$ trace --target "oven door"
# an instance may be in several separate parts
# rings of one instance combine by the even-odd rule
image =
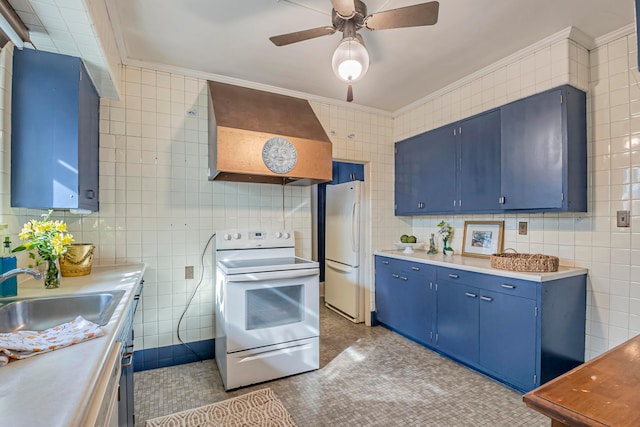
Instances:
[[[236,274],[228,275],[225,286],[226,296],[224,318],[226,322],[227,353],[245,350],[302,339],[319,336],[319,269],[306,269],[259,273]]]

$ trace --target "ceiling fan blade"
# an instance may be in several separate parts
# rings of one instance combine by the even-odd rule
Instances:
[[[419,4],[380,12],[370,15],[365,18],[364,25],[371,30],[377,30],[398,28],[418,26],[432,25],[436,23],[438,19],[439,2],[433,0],[432,2]]]
[[[335,34],[336,30],[334,27],[326,26],[328,27],[322,27],[289,33],[270,37],[269,39],[277,46],[282,46],[306,40],[322,36]]]
[[[346,99],[348,103],[353,101],[353,92],[352,85],[349,84],[348,86],[347,97]]]
[[[333,8],[336,12],[340,16],[345,19],[350,19],[355,15],[356,11],[354,0],[331,0]]]

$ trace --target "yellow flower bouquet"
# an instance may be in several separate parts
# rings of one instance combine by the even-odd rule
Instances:
[[[48,219],[53,211],[49,209],[48,213],[42,215],[43,220],[31,220],[25,224],[19,235],[20,240],[26,242],[12,250],[13,252],[38,250],[37,251],[40,258],[38,260],[33,252],[29,252],[29,257],[36,260],[36,265],[40,265],[44,261],[48,262],[45,278],[45,288],[57,288],[60,284],[58,261],[66,252],[68,248],[74,240],[72,235],[67,232],[67,226],[64,222],[59,220],[56,221]]]

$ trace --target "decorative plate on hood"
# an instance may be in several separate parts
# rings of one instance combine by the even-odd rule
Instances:
[[[267,140],[262,149],[262,158],[264,163],[268,169],[275,173],[282,174],[290,172],[295,166],[297,162],[297,151],[293,144],[285,138],[281,137],[274,137]]]

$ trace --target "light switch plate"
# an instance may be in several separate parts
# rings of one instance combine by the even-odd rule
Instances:
[[[518,234],[521,235],[527,235],[528,229],[528,223],[523,221],[518,223],[519,227],[518,228]]]
[[[194,277],[194,267],[192,266],[186,266],[185,269],[185,279],[193,279]]]
[[[630,227],[630,211],[626,210],[620,210],[622,211],[617,211],[617,227]]]

